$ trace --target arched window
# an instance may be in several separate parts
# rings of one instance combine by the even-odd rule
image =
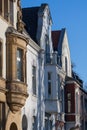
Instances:
[[[24,113],[22,120],[22,130],[27,130],[28,124],[27,122],[27,118],[25,114]]]
[[[10,127],[10,130],[18,130],[17,127],[16,123],[13,122]]]

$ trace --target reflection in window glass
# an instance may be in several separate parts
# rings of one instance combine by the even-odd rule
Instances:
[[[18,80],[23,81],[23,50],[18,48],[17,51],[17,78]]]

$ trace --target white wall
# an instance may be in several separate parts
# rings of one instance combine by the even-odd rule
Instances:
[[[38,87],[39,83],[37,82],[39,82],[38,77],[39,79],[38,75],[39,71],[38,73],[39,66],[38,57],[38,53],[34,48],[29,45],[27,47],[27,82],[28,88],[27,86],[27,91],[29,95],[29,96],[26,101],[26,103],[22,111],[22,116],[24,113],[27,117],[28,121],[28,130],[32,130],[33,116],[37,116],[37,112],[38,100]],[[36,68],[36,78],[37,76],[36,80],[36,84],[37,88],[36,87],[37,93],[37,95],[33,95],[32,84],[32,68],[33,64]]]
[[[67,57],[67,76],[70,76],[71,78],[71,60],[69,47],[67,35],[66,31],[65,33],[62,45],[62,67],[65,72],[65,57]]]

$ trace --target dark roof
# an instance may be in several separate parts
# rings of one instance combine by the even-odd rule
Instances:
[[[56,31],[52,31],[52,37],[53,47],[54,51],[57,51],[58,49],[58,45],[60,37],[61,31],[62,30],[58,30]]]
[[[37,26],[38,22],[38,11],[40,7],[33,7],[29,8],[24,8],[22,9],[23,21],[25,24],[25,28],[26,30],[34,41],[37,42],[36,39],[37,28],[38,24]]]

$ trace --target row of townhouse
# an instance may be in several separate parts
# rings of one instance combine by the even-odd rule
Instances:
[[[50,10],[48,4],[43,4],[38,7],[27,8],[21,9],[20,0],[0,0],[0,60],[0,130],[87,130],[87,93],[82,86],[82,82],[76,74],[72,73],[70,53],[66,29],[63,29],[55,31],[51,31],[52,21]]]

